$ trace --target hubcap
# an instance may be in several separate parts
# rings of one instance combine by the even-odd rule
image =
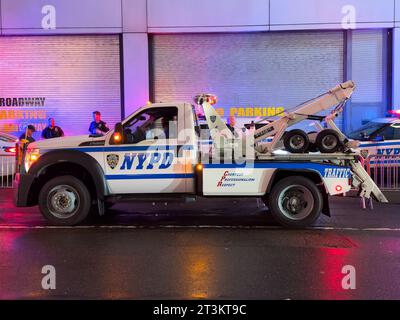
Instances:
[[[336,137],[332,135],[326,135],[322,140],[322,145],[327,149],[332,149],[336,147],[338,142]]]
[[[47,202],[48,204],[48,208],[51,214],[58,218],[62,219],[66,219],[71,217],[75,214],[78,209],[80,205],[80,200],[78,192],[74,188],[70,186],[64,185],[54,187],[49,193]]]
[[[290,140],[290,146],[294,149],[301,149],[305,144],[305,142],[303,137],[299,135],[294,135]]]
[[[281,192],[278,201],[279,207],[281,212],[288,218],[292,220],[301,220],[307,218],[312,211],[314,204],[314,198],[310,190],[304,186],[298,185],[293,185],[286,188]]]

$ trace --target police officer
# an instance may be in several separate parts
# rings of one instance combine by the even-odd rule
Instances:
[[[103,135],[109,131],[109,129],[107,125],[104,121],[101,120],[101,114],[99,111],[95,111],[94,113],[93,111],[93,120],[90,125],[89,130],[89,132],[93,135]]]
[[[60,127],[56,126],[55,127],[55,122],[54,118],[49,118],[48,121],[48,125],[42,132],[42,138],[45,139],[50,139],[55,138],[62,137],[64,136],[64,132],[63,131]]]
[[[28,125],[26,128],[25,134],[24,132],[19,138],[20,141],[23,142],[25,141],[23,140],[27,140],[27,144],[35,142],[35,139],[33,137],[33,133],[37,131],[33,125]]]
[[[234,116],[233,115],[230,115],[229,119],[228,117],[228,121],[227,126],[230,131],[235,134],[235,130],[236,120]]]

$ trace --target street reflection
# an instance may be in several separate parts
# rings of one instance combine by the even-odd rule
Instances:
[[[331,300],[348,299],[355,298],[357,290],[346,290],[342,288],[342,280],[347,275],[342,273],[342,268],[346,265],[352,265],[357,269],[357,261],[352,254],[352,249],[344,248],[324,248],[320,250],[316,256],[316,262],[320,272],[321,290],[317,290],[320,292],[320,296],[314,298]]]
[[[184,270],[183,276],[184,286],[186,289],[186,294],[187,298],[200,299],[205,299],[212,298],[215,291],[216,273],[216,254],[211,247],[203,245],[202,246],[185,248],[183,254],[183,258],[185,262],[183,266]]]

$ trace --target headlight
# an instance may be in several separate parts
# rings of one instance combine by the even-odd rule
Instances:
[[[29,147],[26,151],[25,160],[25,171],[28,172],[33,163],[34,163],[39,159],[40,155],[40,150],[35,148],[29,149]]]

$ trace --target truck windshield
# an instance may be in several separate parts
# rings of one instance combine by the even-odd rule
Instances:
[[[386,123],[378,122],[370,122],[349,134],[349,138],[356,140],[366,141],[370,139],[377,131],[381,129],[387,125]]]

